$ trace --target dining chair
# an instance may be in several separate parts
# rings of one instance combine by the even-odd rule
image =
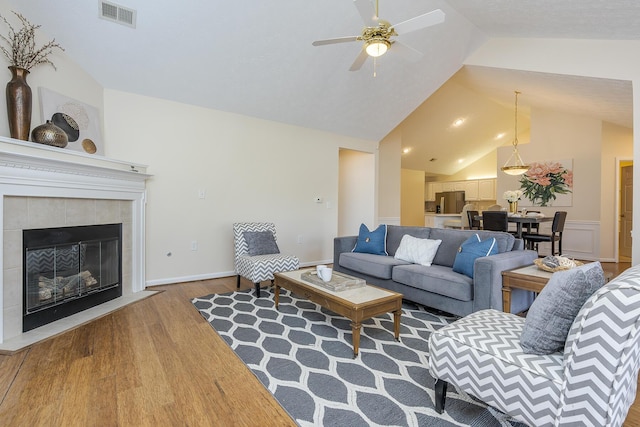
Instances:
[[[469,225],[469,229],[476,230],[482,229],[481,228],[481,223],[479,219],[476,219],[477,216],[479,216],[479,211],[475,210],[467,210],[467,220]]]
[[[523,234],[523,238],[527,247],[528,248],[538,251],[538,245],[542,242],[551,242],[551,255],[562,255],[562,244],[563,232],[567,215],[567,211],[558,211],[554,214],[554,218],[552,223],[551,234],[529,233]],[[558,242],[558,250],[556,253],[556,242]]]
[[[508,232],[508,215],[506,211],[483,211],[482,218],[482,227],[484,230],[499,231]]]

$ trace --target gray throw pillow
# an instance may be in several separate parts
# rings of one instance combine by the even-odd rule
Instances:
[[[600,262],[593,262],[570,270],[557,272],[553,274],[549,281],[532,304],[527,314],[520,341],[524,353],[541,355],[554,353],[563,349],[571,326],[581,308],[594,292],[604,284],[604,275]]]
[[[248,254],[251,256],[271,254],[279,254],[280,252],[272,232],[268,231],[254,232],[256,231],[247,231],[243,232],[243,236],[248,246]]]

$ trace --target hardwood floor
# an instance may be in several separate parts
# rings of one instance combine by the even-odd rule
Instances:
[[[53,338],[10,356],[0,356],[0,424],[15,426],[144,426],[172,425],[207,426],[295,425],[292,419],[195,309],[189,301],[194,297],[235,290],[235,277],[152,288],[162,292],[74,330]],[[251,287],[250,282],[243,282],[244,287]]]
[[[190,298],[235,290],[235,277],[164,286],[152,288],[162,292],[102,318],[9,356],[0,356],[0,425],[25,426],[154,426],[160,425],[211,426],[296,426],[292,419],[192,306]],[[640,398],[636,400],[626,420],[625,426],[640,426]],[[626,264],[604,263],[602,267],[616,275],[630,265]],[[250,282],[242,280],[242,288],[252,287]]]

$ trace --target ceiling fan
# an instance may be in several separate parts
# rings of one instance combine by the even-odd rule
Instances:
[[[391,37],[401,35],[444,22],[445,14],[439,9],[415,17],[392,26],[388,21],[380,19],[378,13],[378,0],[374,8],[371,0],[353,0],[356,7],[366,26],[363,29],[359,36],[353,36],[314,41],[311,45],[318,46],[357,41],[364,41],[361,51],[352,65],[349,71],[358,71],[369,56],[376,58],[385,54],[393,46],[393,50],[411,60],[416,60],[422,57],[422,53],[411,47],[396,40],[392,40]]]

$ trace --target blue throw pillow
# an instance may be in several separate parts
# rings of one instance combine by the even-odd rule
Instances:
[[[453,271],[463,274],[473,279],[474,263],[477,258],[497,254],[498,252],[498,246],[495,238],[489,238],[482,241],[477,233],[462,243],[455,258],[453,266]]]
[[[387,228],[386,224],[381,224],[375,231],[369,231],[368,227],[364,224],[361,224],[356,244],[352,252],[366,253],[378,255],[388,255],[386,248],[386,244]]]

